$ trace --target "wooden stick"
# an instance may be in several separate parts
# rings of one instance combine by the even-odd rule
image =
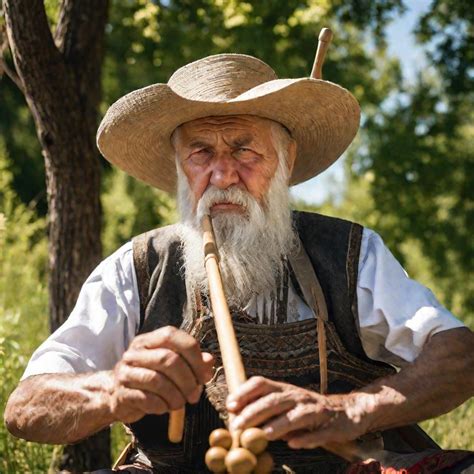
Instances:
[[[169,415],[168,433],[168,437],[171,443],[180,443],[183,438],[184,429],[185,411],[184,406],[183,408],[176,410],[171,411]]]
[[[310,77],[314,79],[322,79],[322,68],[328,48],[333,37],[332,31],[328,28],[323,28],[320,33],[318,39],[318,45]],[[352,441],[341,444],[337,443],[330,443],[323,448],[343,458],[350,462],[362,461],[368,458],[368,454],[358,446],[355,441]],[[321,378],[320,383],[321,393],[326,395],[328,382],[327,377],[326,341],[324,321],[318,316],[317,325],[318,343],[320,359],[320,372]]]
[[[316,53],[310,77],[314,79],[322,79],[322,68],[326,54],[327,50],[332,39],[333,35],[332,31],[328,28],[323,28],[320,33],[318,39],[318,44]]]
[[[230,394],[234,392],[240,385],[246,381],[246,376],[244,367],[233,325],[224,290],[218,262],[218,255],[211,222],[210,218],[207,214],[202,220],[204,253],[205,257],[205,266],[209,283],[209,291],[214,318],[222,360],[228,388]]]
[[[317,334],[319,355],[320,371],[320,392],[323,396],[326,394],[328,389],[327,366],[327,354],[326,335],[325,324],[319,314],[317,320]]]

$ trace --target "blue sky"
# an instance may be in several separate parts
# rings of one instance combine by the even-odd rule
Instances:
[[[422,49],[416,45],[415,39],[412,33],[419,17],[428,10],[431,0],[412,0],[406,2],[406,12],[402,15],[395,18],[387,29],[387,35],[388,51],[391,56],[397,56],[400,60],[404,79],[409,82],[413,81],[417,72],[424,66],[424,57]],[[320,203],[331,194],[339,194],[340,190],[344,188],[344,178],[343,159],[341,159],[322,174],[304,183],[293,187],[291,191],[292,196],[298,199],[302,199],[309,203]]]

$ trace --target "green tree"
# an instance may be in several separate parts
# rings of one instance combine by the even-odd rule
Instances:
[[[371,171],[373,178],[370,189],[374,204],[381,217],[377,225],[383,232],[389,244],[403,261],[408,262],[411,256],[401,251],[403,244],[408,238],[421,246],[444,296],[444,302],[462,317],[474,318],[474,305],[472,276],[474,257],[474,242],[472,238],[474,219],[473,189],[474,185],[474,129],[472,125],[474,116],[474,11],[464,2],[437,0],[432,2],[430,10],[420,21],[417,29],[419,42],[426,46],[428,66],[419,76],[415,85],[400,87],[397,101],[393,105],[368,116],[365,125],[365,146],[353,162],[358,175]]]

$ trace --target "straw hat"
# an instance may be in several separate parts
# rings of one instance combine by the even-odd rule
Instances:
[[[100,125],[97,136],[98,147],[106,159],[136,178],[168,192],[175,192],[176,183],[175,155],[170,139],[172,132],[181,124],[201,117],[244,114],[254,115],[270,119],[283,124],[297,142],[297,157],[290,181],[292,185],[302,182],[319,174],[340,157],[356,135],[359,126],[360,110],[357,100],[345,89],[331,82],[309,78],[287,79],[278,79],[274,71],[265,63],[254,57],[238,54],[221,54],[207,57],[191,63],[177,70],[166,84],[156,84],[131,92],[120,99],[110,107]]]

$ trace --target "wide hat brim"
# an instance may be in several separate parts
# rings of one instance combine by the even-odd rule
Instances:
[[[295,79],[275,79],[256,86],[229,100],[213,101],[192,100],[178,94],[166,84],[156,84],[132,92],[121,98],[110,107],[100,125],[97,135],[98,147],[106,159],[139,180],[171,193],[176,192],[176,179],[175,153],[171,142],[171,135],[179,125],[202,117],[245,114],[267,118],[283,124],[289,131],[297,144],[297,156],[289,185],[298,184],[319,174],[339,158],[351,143],[359,128],[360,112],[359,104],[349,91],[338,85],[327,81],[305,78]]]

